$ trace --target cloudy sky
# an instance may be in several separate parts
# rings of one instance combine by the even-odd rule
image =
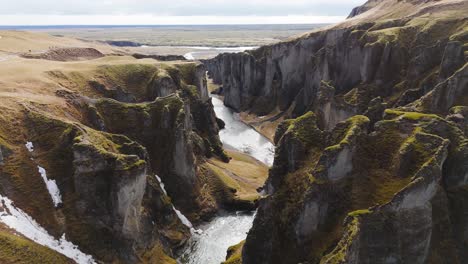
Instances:
[[[0,25],[63,25],[78,24],[82,25],[129,24],[259,24],[266,23],[270,24],[291,23],[323,23],[337,22],[343,19],[348,15],[352,8],[365,2],[365,0],[235,0],[206,0],[202,1],[192,0],[64,0],[0,0]]]

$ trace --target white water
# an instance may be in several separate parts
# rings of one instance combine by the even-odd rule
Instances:
[[[242,52],[248,50],[252,50],[257,48],[259,47],[183,47],[186,48],[198,50],[200,50],[187,53],[183,56],[188,60],[194,60],[202,58],[210,57],[214,57],[219,54],[224,53],[231,53]]]
[[[212,100],[217,117],[224,121],[226,125],[225,129],[220,131],[220,138],[226,148],[234,149],[247,154],[257,159],[270,166],[273,164],[274,156],[274,145],[267,139],[252,128],[241,121],[240,120],[238,114],[226,107],[220,99],[216,97],[212,97]]]
[[[247,213],[238,213],[220,215],[206,225],[201,227],[203,233],[192,237],[188,244],[189,245],[178,260],[179,263],[186,264],[218,264],[224,261],[226,257],[228,248],[239,243],[247,237],[247,233],[251,229],[255,216],[253,212]],[[220,131],[220,138],[226,148],[230,148],[248,154],[270,166],[272,165],[274,157],[274,145],[252,128],[240,121],[237,115],[231,109],[227,108],[219,98],[213,97],[212,99],[216,115],[226,123],[226,128]]]
[[[206,225],[202,227],[203,231],[202,235],[197,235],[193,237],[185,251],[179,259],[179,263],[200,264],[218,264],[225,260],[228,248],[239,243],[245,239],[249,230],[252,226],[254,215],[253,213],[239,213],[235,214],[227,214],[216,218]]]
[[[65,234],[58,240],[53,237],[30,216],[20,209],[15,207],[10,199],[0,195],[0,221],[12,229],[40,245],[43,245],[68,257],[80,264],[90,264],[95,262],[92,256],[87,255],[80,251],[76,245],[66,240]]]

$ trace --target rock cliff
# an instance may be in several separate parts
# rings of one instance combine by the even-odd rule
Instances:
[[[223,54],[205,63],[214,82],[221,85],[225,104],[249,115],[281,117],[284,121],[279,124],[275,135],[276,157],[265,186],[266,197],[261,201],[255,222],[243,246],[241,257],[243,263],[462,263],[466,261],[466,212],[467,163],[466,107],[468,103],[467,48],[468,38],[467,1],[370,0],[364,5],[353,10],[348,20],[340,24],[312,32],[296,39],[237,54]]]
[[[33,87],[25,93],[24,86],[14,88],[23,93],[5,100],[3,92],[0,134],[0,194],[14,201],[14,205],[29,215],[54,237],[58,238],[65,234],[67,239],[98,261],[108,263],[174,263],[175,252],[191,237],[191,230],[176,208],[194,223],[210,218],[225,203],[213,192],[214,184],[204,173],[208,159],[228,160],[218,136],[219,128],[207,89],[204,65],[180,62],[166,64],[150,59],[137,60],[132,57],[115,57],[96,61],[81,61],[63,68],[61,62],[51,62],[36,75],[32,74],[26,87]],[[61,200],[56,207],[49,192],[46,179],[56,183]],[[0,254],[10,257],[11,251],[21,244],[0,248]],[[4,83],[9,88],[24,81],[23,76],[13,82]],[[44,176],[45,180],[37,173],[39,166]],[[28,61],[21,67],[34,67]],[[4,206],[0,204],[0,214],[4,213]],[[43,249],[37,247],[38,253],[44,254]],[[64,258],[60,263],[68,263],[68,259]],[[19,239],[17,243],[26,243]]]
[[[368,11],[348,21],[328,29],[316,31],[296,39],[237,54],[223,54],[205,63],[215,83],[222,85],[225,104],[239,111],[244,111],[260,115],[266,115],[277,110],[291,117],[297,117],[309,111],[314,111],[320,120],[319,126],[331,129],[338,123],[356,114],[365,113],[371,101],[381,97],[388,107],[408,105],[430,92],[435,93],[431,98],[444,91],[451,92],[445,102],[445,109],[426,109],[446,113],[451,106],[467,104],[463,89],[466,85],[465,77],[467,25],[466,17],[462,12],[467,9],[465,1],[370,1],[360,9]],[[429,102],[423,106],[429,107]]]

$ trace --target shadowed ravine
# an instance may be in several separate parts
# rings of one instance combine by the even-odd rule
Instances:
[[[228,248],[233,245],[237,244],[246,238],[247,234],[251,227],[255,216],[254,212],[238,212],[236,213],[228,213],[222,214],[205,225],[199,227],[204,233],[194,235],[182,255],[179,259],[179,263],[188,264],[218,264],[225,260]],[[226,107],[219,98],[213,97],[212,100],[217,117],[221,119],[226,123],[226,127],[220,132],[220,136],[225,148],[232,149],[245,153],[261,161],[269,166],[272,165],[274,157],[274,145],[252,128],[240,121],[232,110]]]

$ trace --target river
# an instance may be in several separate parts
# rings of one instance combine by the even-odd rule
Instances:
[[[248,50],[252,50],[259,47],[184,47],[194,50],[185,54],[184,57],[189,60],[205,59],[212,58],[222,53],[231,53],[242,52]]]
[[[184,264],[218,264],[224,261],[229,247],[237,244],[246,238],[248,231],[251,229],[255,215],[255,212],[238,212],[236,213],[223,213],[218,216],[208,223],[199,227],[203,232],[200,234],[194,234],[178,262]],[[217,117],[223,120],[226,124],[225,129],[221,130],[220,136],[225,148],[230,148],[248,154],[270,166],[272,165],[274,157],[274,145],[252,128],[241,121],[236,113],[224,105],[221,99],[217,97],[212,97],[214,107]]]

